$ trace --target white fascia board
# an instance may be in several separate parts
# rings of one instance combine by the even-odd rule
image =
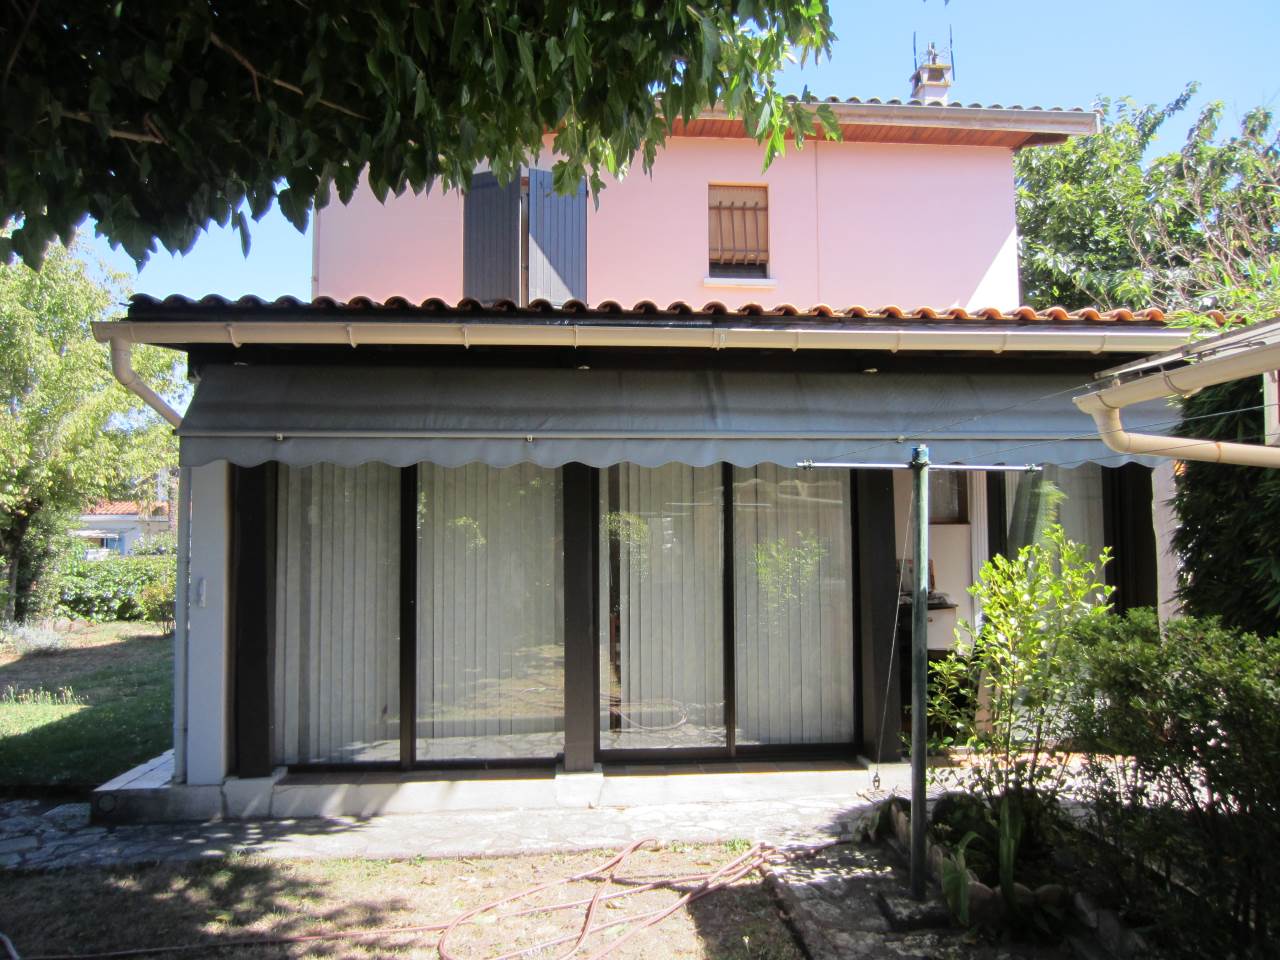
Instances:
[[[624,347],[647,348],[937,351],[1116,353],[1149,353],[1174,348],[1186,342],[1188,331],[1168,328],[1049,327],[882,325],[834,326],[795,324],[771,327],[649,323],[619,324],[553,324],[484,322],[290,321],[249,320],[245,321],[125,321],[94,323],[94,335],[99,341],[167,345],[225,344],[237,347],[248,344],[501,346],[524,347]]]

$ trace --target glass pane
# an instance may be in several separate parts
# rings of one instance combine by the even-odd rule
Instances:
[[[1063,468],[1050,464],[1045,465],[1043,477],[1063,495],[1057,506],[1057,515],[1067,537],[1088,547],[1088,558],[1095,559],[1105,546],[1102,467],[1095,463],[1089,463],[1073,468]]]
[[[929,522],[936,524],[959,524],[968,522],[968,484],[966,475],[956,471],[930,471],[928,475],[929,483]]]
[[[721,468],[697,468],[676,463],[653,469],[623,464],[601,473],[600,582],[602,586],[600,635],[601,749],[699,747],[725,745],[723,675],[723,518]]]
[[[322,465],[297,468],[282,466],[278,470],[275,705],[274,755],[278,763],[395,761],[399,759],[399,471],[379,463],[350,468]]]
[[[734,566],[736,711],[738,744],[849,742],[853,736],[854,710],[853,669],[853,592],[849,472],[841,470],[797,470],[766,464],[734,470]]]
[[[418,533],[418,585],[417,760],[459,759],[548,758],[563,751],[564,667],[561,493],[558,471],[526,464],[501,469],[478,464],[453,469],[422,463],[419,468]]]

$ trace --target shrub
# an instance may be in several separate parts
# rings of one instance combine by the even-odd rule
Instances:
[[[1022,548],[1014,559],[996,555],[981,570],[978,582],[968,590],[979,603],[984,617],[978,628],[961,621],[956,633],[966,634],[949,657],[931,664],[933,694],[928,708],[937,725],[955,732],[956,741],[972,750],[974,761],[965,781],[992,804],[1003,796],[1037,791],[1054,795],[1063,775],[1058,755],[1064,736],[1069,704],[1070,673],[1064,667],[1070,655],[1072,633],[1080,623],[1105,617],[1111,588],[1101,581],[1101,570],[1111,557],[1106,550],[1097,561],[1087,557],[1085,547],[1068,539],[1060,524],[1050,524],[1039,541]]]
[[[177,550],[177,542],[175,534],[170,530],[139,538],[130,549],[130,554],[134,556],[176,556]]]
[[[930,719],[970,751],[970,763],[960,772],[945,771],[936,777],[950,778],[972,795],[967,803],[954,802],[937,817],[935,835],[967,849],[962,855],[985,867],[988,881],[998,883],[1009,918],[1017,926],[1044,925],[1034,909],[1026,910],[1017,902],[1015,880],[1039,869],[1059,835],[1060,819],[1057,801],[1069,768],[1064,750],[1071,699],[1070,661],[1073,631],[1082,623],[1105,617],[1110,589],[1101,581],[1101,569],[1110,559],[1106,550],[1097,561],[1089,559],[1084,546],[1069,540],[1056,522],[1013,558],[997,556],[984,565],[970,593],[979,601],[984,618],[978,628],[962,622],[956,632],[968,635],[946,659],[931,664],[933,690],[929,705]],[[952,900],[952,909],[963,918],[968,908]]]
[[[172,628],[175,615],[175,583],[173,578],[167,577],[148,583],[143,587],[139,597],[139,604],[144,620]]]
[[[98,560],[78,560],[67,563],[58,575],[57,593],[60,614],[96,622],[145,619],[142,596],[147,585],[174,580],[174,558],[165,556],[113,556]]]
[[[16,653],[23,656],[48,654],[61,651],[66,648],[66,639],[64,635],[44,625],[38,624],[7,624],[0,630],[0,634],[6,642],[14,647]]]
[[[1170,931],[1172,947],[1196,956],[1272,955],[1280,919],[1273,895],[1280,881],[1280,636],[1264,640],[1255,634],[1227,629],[1218,620],[1177,619],[1161,627],[1149,609],[1082,624],[1078,631],[1079,686],[1071,720],[1076,743],[1087,752],[1084,786],[1102,848],[1106,872],[1121,881],[1123,891]]]

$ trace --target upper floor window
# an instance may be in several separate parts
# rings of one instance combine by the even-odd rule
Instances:
[[[768,278],[768,196],[766,187],[711,184],[709,188],[709,277]]]

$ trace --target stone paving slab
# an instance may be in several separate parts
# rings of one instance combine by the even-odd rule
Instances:
[[[884,795],[868,792],[850,797],[800,797],[783,800],[655,804],[587,809],[477,811],[390,815],[359,819],[350,817],[260,821],[224,821],[190,824],[89,825],[89,804],[51,804],[33,800],[0,801],[0,869],[54,869],[73,866],[192,860],[243,852],[274,858],[400,858],[527,854],[617,847],[648,836],[663,842],[721,842],[738,838],[780,846],[812,844],[851,834],[872,803]]]
[[[837,844],[818,854],[767,868],[765,882],[778,899],[812,960],[885,960],[889,958],[927,958],[945,960],[1067,960],[1072,954],[1058,946],[996,945],[977,938],[951,924],[949,913],[935,888],[922,904],[910,899],[908,876],[899,856],[887,848],[860,841]]]

